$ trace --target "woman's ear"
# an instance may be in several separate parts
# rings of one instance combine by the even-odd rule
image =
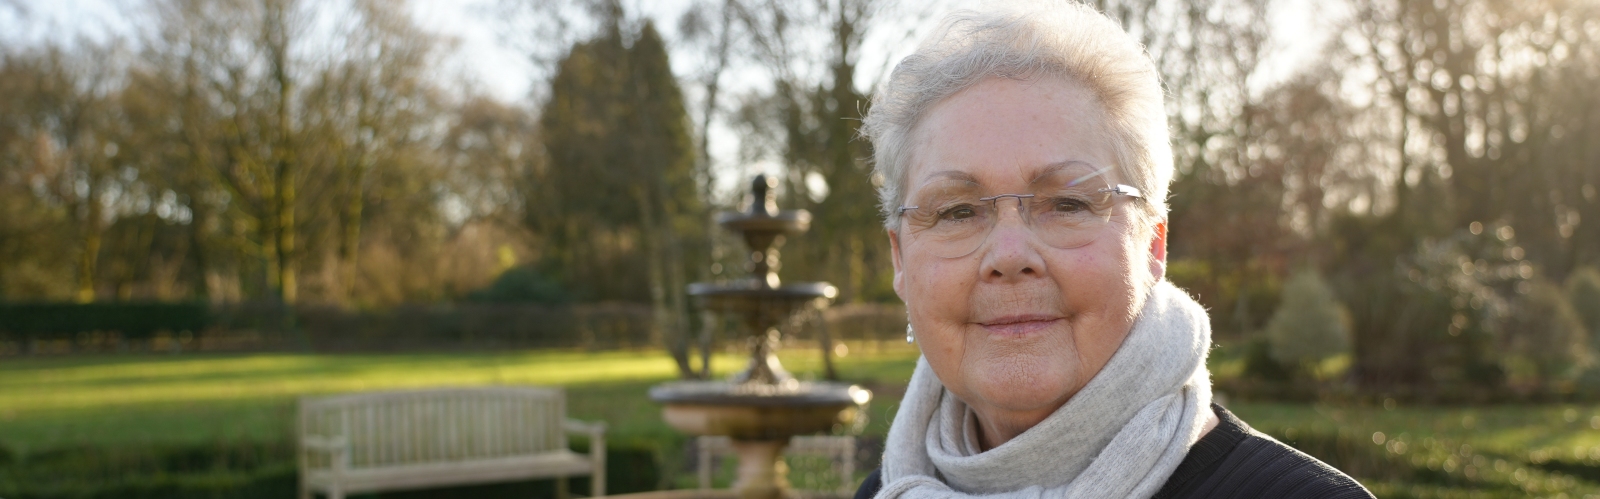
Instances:
[[[1162,221],[1153,226],[1150,243],[1150,271],[1157,282],[1164,278],[1167,256],[1167,221]],[[896,275],[898,281],[898,262]]]
[[[904,300],[905,296],[903,289],[903,275],[904,275],[902,258],[898,238],[898,233],[894,230],[886,230],[891,247],[891,253],[893,269],[893,286],[897,294]]]

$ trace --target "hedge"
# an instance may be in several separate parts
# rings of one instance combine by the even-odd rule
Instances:
[[[207,328],[211,321],[208,305],[201,303],[132,302],[128,303],[44,303],[0,304],[0,333],[20,338],[45,339],[71,338],[79,333],[119,331],[127,339],[148,339],[159,331],[180,332],[185,331],[198,332]]]
[[[298,478],[294,450],[288,443],[216,442],[205,444],[138,446],[108,448],[83,446],[53,449],[18,455],[0,445],[0,496],[8,499],[279,498],[296,496]],[[658,450],[638,443],[607,444],[607,491],[614,494],[655,490],[663,483]],[[556,497],[553,480],[531,481],[386,493],[372,496],[387,498],[437,498]],[[570,485],[573,492],[585,493],[589,488],[588,478],[574,478]],[[587,445],[574,442],[574,450],[585,450]]]

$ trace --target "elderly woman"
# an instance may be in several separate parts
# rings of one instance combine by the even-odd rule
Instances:
[[[882,468],[868,477],[856,497],[1372,497],[1357,482],[1322,463],[1256,432],[1214,403],[1205,361],[1210,342],[1208,315],[1189,295],[1164,281],[1167,194],[1173,167],[1158,74],[1142,48],[1107,17],[1072,2],[1060,1],[1032,11],[954,14],[913,54],[898,65],[865,120],[866,135],[875,143],[882,204],[894,257],[894,286],[909,310],[908,340],[918,341],[922,354],[888,436]]]

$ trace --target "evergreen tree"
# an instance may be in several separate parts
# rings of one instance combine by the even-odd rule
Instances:
[[[611,7],[607,27],[597,38],[576,44],[558,65],[541,118],[542,137],[550,165],[536,180],[525,222],[546,240],[544,265],[580,300],[649,301],[654,306],[657,334],[662,334],[687,377],[692,372],[687,361],[686,266],[705,261],[688,242],[704,240],[704,207],[697,195],[690,122],[661,37],[651,22],[645,21],[636,32],[625,28],[620,7]]]

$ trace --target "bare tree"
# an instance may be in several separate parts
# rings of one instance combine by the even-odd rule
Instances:
[[[7,56],[7,74],[18,93],[11,95],[9,114],[13,115],[12,139],[29,147],[19,159],[51,200],[63,204],[75,223],[76,301],[89,302],[96,300],[96,276],[103,233],[107,225],[120,214],[115,203],[135,178],[119,170],[117,135],[123,118],[116,105],[116,95],[124,83],[115,54],[107,47],[83,41],[72,51],[59,46],[46,46],[30,54]]]
[[[258,255],[264,283],[285,304],[297,300],[299,256],[296,244],[298,192],[304,173],[296,150],[300,123],[296,120],[301,66],[291,55],[307,15],[291,0],[208,2],[171,0],[154,4],[158,28],[148,42],[153,57],[180,87],[190,110],[183,124],[198,162],[202,160],[233,201],[228,212],[254,228],[255,237],[248,241]],[[209,143],[222,144],[212,158]]]
[[[359,247],[370,185],[369,177],[378,166],[396,167],[408,157],[423,155],[435,145],[417,138],[427,136],[427,129],[442,103],[439,90],[427,74],[443,44],[414,24],[401,5],[373,0],[356,1],[354,13],[338,35],[344,49],[335,53],[305,94],[307,126],[320,132],[312,135],[330,154],[329,174],[337,181],[315,184],[334,191],[319,197],[338,198],[338,254],[342,300],[350,300],[357,278]]]

